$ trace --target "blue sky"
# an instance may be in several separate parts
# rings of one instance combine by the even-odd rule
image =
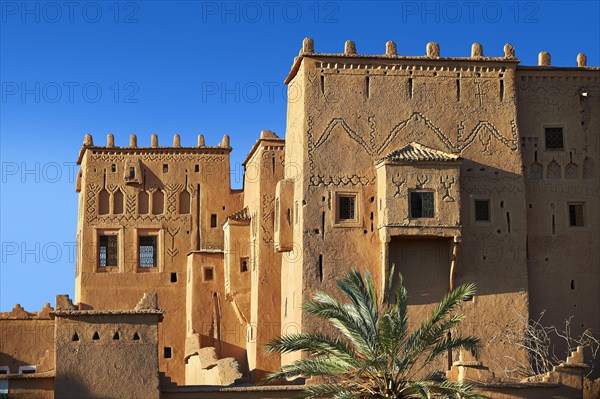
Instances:
[[[151,133],[158,133],[161,146],[171,143],[174,132],[181,135],[182,145],[194,145],[196,134],[204,133],[208,145],[217,144],[225,133],[231,135],[233,185],[240,188],[242,176],[241,162],[263,128],[285,135],[286,102],[284,80],[305,36],[314,38],[316,52],[343,52],[344,40],[355,40],[358,53],[384,54],[386,41],[394,39],[402,55],[424,55],[427,41],[439,42],[442,56],[469,56],[472,42],[483,43],[485,55],[501,56],[504,43],[512,42],[523,65],[536,65],[538,51],[550,51],[554,66],[575,66],[578,52],[587,53],[589,65],[600,65],[600,9],[598,1],[578,2],[543,1],[369,2],[308,2],[260,1],[256,2],[188,1],[103,1],[45,2],[0,1],[0,88],[1,222],[0,311],[9,311],[16,302],[34,312],[62,292],[73,296],[77,195],[75,191],[76,159],[85,133],[92,133],[96,144],[105,145],[106,133],[115,133],[116,145],[127,145],[130,132],[138,134],[138,145],[149,145]]]

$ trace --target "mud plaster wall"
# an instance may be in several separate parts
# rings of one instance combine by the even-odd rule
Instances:
[[[39,365],[43,358],[49,353],[53,353],[54,349],[54,320],[33,318],[27,319],[10,319],[0,318],[0,366],[8,366],[11,374],[17,374],[20,366],[31,366]]]
[[[225,267],[224,276],[225,280],[224,289],[224,296],[225,300],[223,306],[227,308],[226,314],[227,318],[224,322],[223,329],[223,335],[224,345],[229,346],[230,350],[223,350],[230,356],[234,356],[240,365],[243,372],[248,371],[248,363],[246,349],[246,345],[248,341],[248,332],[250,315],[251,281],[252,266],[249,221],[237,221],[229,220],[225,227]],[[246,269],[242,270],[243,262]]]
[[[564,328],[564,321],[573,315],[571,330],[573,335],[577,335],[587,328],[593,329],[596,333],[600,331],[600,268],[599,182],[600,148],[600,71],[577,71],[535,70],[526,68],[517,70],[517,82],[519,101],[519,126],[524,168],[526,173],[528,227],[527,232],[527,260],[529,271],[530,307],[531,318],[536,318],[544,311],[543,324]],[[563,127],[564,151],[550,151],[546,149],[544,127]],[[569,203],[584,203],[584,227],[570,227],[568,208]],[[566,354],[566,348],[560,346],[560,356]]]
[[[257,381],[263,377],[266,371],[275,370],[279,368],[280,361],[278,356],[267,355],[262,351],[266,342],[279,335],[281,327],[280,323],[281,301],[280,291],[281,271],[281,255],[274,250],[274,228],[275,190],[277,182],[283,178],[283,174],[285,162],[283,140],[277,140],[261,140],[246,165],[244,206],[248,207],[252,219],[250,226],[251,258],[252,257],[250,317],[248,352],[248,360],[253,379]]]
[[[194,333],[199,334],[200,341],[200,347],[214,347],[218,358],[234,357],[240,366],[240,371],[248,376],[246,345],[246,336],[247,324],[241,321],[224,289],[225,283],[225,273],[223,263],[223,253],[195,252],[188,256],[188,276],[186,293],[187,303],[186,307],[187,317],[187,336]],[[206,269],[212,269],[212,280],[207,279]],[[186,364],[186,368],[189,368],[188,374],[192,373],[193,367]]]
[[[304,82],[305,68],[301,63],[297,76],[288,86],[288,98],[293,100],[288,100],[286,122],[286,143],[285,152],[286,166],[284,172],[285,178],[293,181],[294,222],[292,236],[293,236],[292,251],[283,254],[281,268],[281,306],[283,310],[281,335],[299,332],[302,326],[303,277],[304,231],[304,225],[306,206],[305,195],[306,183],[303,175],[308,168],[308,160],[304,158],[304,150],[306,141],[304,112],[305,106],[305,93]],[[281,364],[286,364],[298,358],[301,354],[295,353],[281,355]]]
[[[330,59],[316,56],[304,58],[301,69],[293,81],[303,89],[303,131],[298,122],[288,122],[287,141],[290,146],[302,143],[301,176],[305,202],[303,218],[302,300],[310,299],[316,290],[335,291],[334,282],[351,268],[371,271],[380,287],[387,266],[372,260],[381,258],[381,244],[378,232],[370,229],[370,213],[377,213],[375,200],[377,191],[374,161],[412,141],[446,152],[460,155],[463,159],[460,174],[462,240],[460,246],[456,283],[475,282],[480,289],[476,300],[464,305],[468,318],[478,322],[462,326],[464,331],[483,336],[497,336],[506,326],[496,324],[500,313],[514,308],[517,315],[527,315],[527,272],[525,260],[518,252],[524,250],[526,226],[524,181],[522,176],[516,119],[515,64],[507,62],[412,61],[385,67],[395,61],[353,58]],[[335,227],[332,199],[336,190],[355,191],[359,197],[359,227]],[[473,222],[470,207],[476,195],[490,199],[494,216],[491,223],[479,225]],[[506,353],[522,358],[523,354],[499,341],[484,347],[481,359],[485,362],[491,352]],[[500,247],[492,259],[485,254],[489,243]],[[302,329],[313,329],[318,325],[304,315]],[[301,112],[299,104],[289,105],[288,115]],[[504,315],[509,325],[512,317]],[[521,245],[513,249],[509,243]]]
[[[230,190],[229,159],[230,148],[222,147],[153,149],[149,148],[101,148],[88,149],[84,155],[81,197],[86,199],[80,215],[79,250],[77,273],[76,301],[94,309],[129,309],[135,305],[143,293],[150,290],[158,293],[160,307],[165,310],[164,321],[159,325],[160,347],[172,347],[172,358],[165,358],[161,350],[160,367],[175,382],[184,383],[184,368],[183,357],[186,327],[185,308],[186,254],[191,250],[202,248],[223,250],[223,231],[221,227],[226,215],[239,208],[241,197]],[[114,268],[98,268],[97,236],[105,232],[118,234],[119,246],[119,266]],[[154,268],[138,268],[137,239],[142,234],[158,234],[158,266]],[[137,160],[139,183],[128,183],[125,178],[130,166]],[[215,214],[217,223],[213,228],[210,221]],[[102,204],[102,198],[108,198],[108,204]]]
[[[55,389],[56,397],[65,398],[98,397],[135,397],[158,398],[160,393],[159,386],[158,359],[158,315],[136,314],[120,315],[81,315],[70,317],[56,317],[56,366]],[[73,341],[76,333],[79,340]],[[117,332],[120,339],[114,339]],[[139,339],[133,339],[136,332]]]
[[[27,399],[31,398],[42,399],[54,399],[55,395],[54,390],[54,377],[47,377],[45,378],[33,378],[11,379],[8,384],[9,392],[9,397],[12,399]]]

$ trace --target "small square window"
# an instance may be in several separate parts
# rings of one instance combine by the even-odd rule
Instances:
[[[172,348],[170,347],[164,347],[164,358],[172,358]]]
[[[352,221],[356,220],[356,195],[351,195],[343,194],[338,196],[337,201],[338,221]]]
[[[546,150],[559,151],[564,149],[563,135],[563,131],[562,127],[546,127],[545,130],[545,140]]]
[[[434,193],[430,191],[425,191],[421,192],[409,192],[410,210],[410,218],[430,218],[434,217]]]
[[[243,272],[247,272],[248,270],[248,268],[249,258],[241,258],[240,261],[240,271]]]
[[[139,236],[139,267],[144,268],[151,268],[157,266],[157,236]]]
[[[171,283],[176,283],[177,281],[177,274],[176,272],[172,272],[170,276],[170,279]]]
[[[211,223],[210,227],[212,228],[216,228],[217,226],[217,215],[215,214],[211,214]]]
[[[19,366],[18,373],[19,374],[32,374],[36,373],[37,369],[37,366],[31,365],[27,365],[29,366]]]
[[[478,221],[490,221],[490,201],[488,200],[475,200],[475,220]]]
[[[207,267],[205,268],[204,269],[204,281],[213,281],[214,279],[214,271],[212,267]]]
[[[99,235],[99,250],[98,267],[111,267],[118,266],[118,235]]]
[[[162,169],[163,167],[163,173],[168,173],[169,168],[168,164],[163,164]]]
[[[581,203],[577,204],[569,204],[569,222],[571,227],[579,227],[584,226],[584,205]]]

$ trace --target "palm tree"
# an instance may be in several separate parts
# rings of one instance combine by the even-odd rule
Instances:
[[[319,376],[325,377],[329,383],[307,387],[303,395],[306,399],[324,396],[337,399],[356,398],[479,398],[473,386],[446,380],[441,372],[432,373],[423,378],[418,378],[433,361],[450,350],[462,348],[476,353],[479,346],[479,339],[468,336],[452,336],[447,333],[460,323],[464,316],[449,314],[461,303],[462,299],[475,294],[475,286],[471,284],[461,286],[446,295],[428,319],[412,332],[408,332],[407,293],[400,274],[393,304],[390,300],[392,292],[391,278],[383,302],[379,306],[372,276],[366,272],[364,280],[360,272],[355,270],[337,283],[338,288],[350,302],[344,304],[324,292],[317,292],[312,300],[304,304],[304,311],[325,320],[341,333],[334,337],[320,333],[305,332],[284,336],[270,341],[265,348],[268,353],[287,353],[301,350],[310,355],[284,367],[278,372],[269,375],[263,382],[300,377]]]

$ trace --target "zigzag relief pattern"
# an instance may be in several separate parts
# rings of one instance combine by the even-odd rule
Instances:
[[[517,182],[513,183],[498,183],[491,185],[486,185],[469,183],[461,182],[460,187],[461,193],[486,195],[497,194],[499,195],[505,193],[519,193],[523,192],[522,183]]]
[[[411,121],[416,122],[422,120],[424,121],[426,126],[435,133],[438,138],[445,144],[448,150],[455,152],[454,147],[446,135],[436,126],[427,118],[420,113],[419,112],[415,112],[407,119],[401,122],[392,129],[383,143],[377,151],[375,155],[380,155],[388,146],[393,140]]]
[[[551,112],[554,116],[563,112],[568,103],[568,99],[577,97],[580,93],[585,91],[589,93],[591,97],[597,97],[600,92],[600,87],[591,80],[581,80],[581,85],[577,87],[562,81],[560,78],[550,78],[554,83],[534,77],[522,77],[519,87],[520,102],[528,105],[528,112],[537,114]]]
[[[464,139],[460,138],[465,125],[462,121],[457,143],[453,144],[451,140],[436,126],[427,118],[417,111],[407,119],[397,124],[390,132],[382,144],[379,148],[375,148],[375,140],[371,138],[369,146],[342,118],[335,118],[330,121],[324,132],[316,143],[314,143],[314,148],[320,147],[329,137],[334,128],[339,125],[344,129],[349,136],[366,150],[369,155],[374,156],[380,156],[389,145],[406,127],[411,122],[424,121],[425,125],[438,137],[451,152],[459,153],[465,148],[469,146],[480,133],[487,131],[509,149],[514,150],[518,148],[517,144],[518,134],[516,123],[511,120],[511,139],[505,138],[491,122],[485,121],[480,121]],[[369,135],[373,137],[374,133],[374,122],[370,122],[371,131]]]
[[[331,133],[337,125],[341,125],[341,126],[349,136],[366,150],[369,155],[372,155],[373,151],[368,145],[357,133],[352,130],[342,118],[333,118],[330,122],[324,132],[319,139],[314,145],[315,148],[317,148],[325,142],[326,142],[329,137]]]
[[[314,151],[327,141],[336,127],[341,127],[349,137],[361,146],[372,159],[380,157],[397,136],[412,122],[422,121],[425,125],[446,147],[447,151],[459,154],[468,147],[479,137],[484,149],[484,153],[490,155],[489,144],[492,137],[497,140],[512,151],[518,151],[518,130],[515,120],[511,120],[511,138],[504,137],[490,121],[480,121],[468,134],[464,136],[464,121],[459,124],[457,142],[453,143],[446,134],[431,121],[419,112],[414,112],[410,117],[397,124],[389,133],[381,145],[377,149],[375,140],[376,134],[376,129],[374,117],[368,119],[370,129],[368,133],[369,139],[368,143],[341,118],[335,118],[330,121],[324,131],[315,142],[313,133],[314,121],[313,117],[309,116],[307,122],[308,128],[307,132],[308,138],[308,156],[310,168],[310,185],[368,185],[374,183],[375,178],[357,175],[347,176],[323,176],[315,173]],[[419,139],[408,134],[407,139],[415,141]]]
[[[86,211],[86,218],[88,222],[94,220],[96,216],[96,203],[97,195],[101,188],[99,184],[94,183],[90,183],[87,185],[86,196],[86,204],[87,202]]]
[[[310,184],[315,186],[323,184],[325,185],[346,186],[368,185],[376,183],[376,177],[370,177],[360,176],[356,175],[350,176],[344,176],[340,177],[336,176],[322,176],[324,175],[311,176]]]
[[[126,212],[129,214],[134,214],[136,210],[136,200],[137,196],[135,195],[129,195],[128,193],[126,200]]]
[[[113,223],[118,222],[123,223],[127,222],[127,223],[131,224],[135,222],[157,222],[162,221],[167,222],[169,221],[186,222],[190,219],[189,215],[155,215],[141,215],[121,214],[119,215],[112,215],[100,216],[96,219],[102,223]]]
[[[183,154],[179,155],[175,154],[141,154],[140,159],[144,161],[183,161],[206,162],[221,162],[226,160],[226,156],[214,155],[201,155]],[[120,162],[125,160],[125,156],[120,154],[93,154],[89,157],[91,161],[111,162]]]
[[[177,206],[178,194],[185,189],[185,184],[170,183],[165,185],[165,189],[167,196],[167,213],[175,213],[177,210]]]
[[[219,156],[213,155],[209,156],[187,155],[160,154],[149,154],[147,155],[142,155],[141,158],[142,160],[153,161],[190,161],[217,162],[221,162],[227,159],[223,156]]]
[[[479,136],[487,133],[494,137],[504,145],[514,152],[518,147],[518,132],[515,121],[511,120],[511,129],[512,139],[505,139],[492,123],[485,121],[480,121],[464,140],[461,136],[464,130],[464,125],[462,121],[459,130],[458,141],[457,145],[453,146],[455,152],[461,152],[466,148]]]

